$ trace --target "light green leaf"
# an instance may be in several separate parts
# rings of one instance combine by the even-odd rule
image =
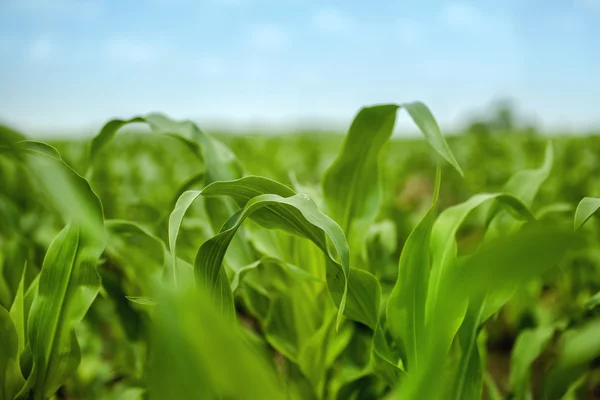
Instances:
[[[27,263],[25,263],[21,279],[12,305],[11,304],[10,315],[14,323],[18,338],[18,352],[19,356],[22,354],[27,344],[27,339],[26,334],[27,330],[26,325],[29,312],[29,308],[26,309],[25,300],[25,280],[27,267]]]
[[[496,200],[500,203],[512,209],[525,220],[533,220],[534,218],[528,208],[517,198],[511,195],[503,193],[481,193],[473,196],[465,202],[444,210],[437,219],[434,224],[431,237],[432,268],[429,283],[427,303],[427,320],[432,319],[433,310],[438,300],[438,294],[448,273],[456,261],[457,254],[456,233],[464,221],[471,212],[485,203],[492,200]]]
[[[575,214],[574,223],[574,228],[578,229],[589,220],[592,216],[600,207],[600,198],[585,197],[585,198],[581,200],[577,207]]]
[[[145,306],[154,306],[157,304],[155,300],[151,298],[147,297],[126,296],[127,299],[136,304],[142,305]]]
[[[257,217],[256,221],[266,228],[283,230],[307,238],[317,245],[327,255],[326,276],[330,295],[340,310],[338,316],[338,327],[343,313],[348,317],[374,328],[377,322],[381,290],[376,279],[370,273],[349,267],[349,249],[344,235],[339,226],[326,215],[319,211],[314,202],[305,195],[299,194],[285,198],[281,196],[293,193],[291,189],[265,178],[255,177],[247,177],[235,181],[223,182],[216,182],[208,186],[202,191],[202,195],[217,196],[223,194],[233,196],[240,205],[245,204],[244,210],[231,217],[218,235],[203,244],[196,259],[196,272],[205,270],[208,278],[213,279],[212,284],[223,297],[225,305],[230,295],[226,286],[226,276],[220,277],[222,260],[227,248],[229,241],[246,217]],[[329,253],[327,237],[331,240],[340,262]],[[255,195],[268,190],[278,193]]]
[[[550,341],[554,332],[554,328],[550,326],[543,326],[533,329],[528,329],[521,332],[518,337],[511,355],[510,384],[512,394],[516,400],[527,400],[532,398],[530,391],[530,386],[531,368],[533,363],[545,349]]]
[[[318,398],[323,398],[327,369],[327,349],[331,344],[335,331],[335,313],[324,314],[324,321],[320,328],[304,343],[299,352],[298,359],[298,363],[302,373],[306,376],[313,386],[317,394]]]
[[[28,380],[28,386],[33,389],[35,399],[42,399],[53,394],[69,375],[73,373],[79,362],[80,354],[73,330],[74,326],[81,321],[99,291],[100,280],[95,267],[104,247],[104,242],[85,234],[77,225],[71,223],[61,231],[51,244],[44,259],[39,281],[37,294],[32,304],[28,322],[28,336],[34,363],[32,372]]]
[[[512,195],[519,199],[526,207],[531,208],[535,198],[542,184],[546,181],[550,174],[554,160],[554,152],[552,142],[549,141],[546,146],[544,162],[539,168],[518,171],[507,181],[502,190],[503,193],[507,193]],[[501,204],[497,202],[490,208],[489,220],[491,221],[487,229],[484,240],[486,241],[506,235],[517,230],[522,225],[522,221],[515,220],[506,210],[500,210]]]
[[[231,289],[233,293],[235,293],[243,279],[244,275],[262,265],[267,265],[276,266],[286,271],[295,279],[299,279],[320,282],[320,279],[293,265],[273,257],[266,256],[248,265],[239,268],[235,270],[231,279]]]
[[[382,149],[392,135],[398,108],[405,109],[433,148],[457,169],[462,175],[462,171],[443,136],[432,114],[423,103],[415,102],[400,105],[388,104],[362,108],[356,115],[337,158],[324,174],[322,182],[324,198],[332,218],[338,222],[348,237],[352,248],[361,248],[365,233],[378,214],[381,204],[382,190],[379,173],[379,156]]]
[[[73,329],[82,319],[99,291],[100,279],[96,271],[96,265],[105,247],[106,237],[101,203],[87,181],[76,173],[61,160],[53,156],[53,147],[40,143],[22,142],[26,164],[33,178],[39,182],[41,189],[63,218],[67,225],[55,238],[50,245],[45,256],[28,319],[26,330],[33,359],[33,369],[20,395],[25,395],[33,389],[35,399],[51,396],[78,365],[80,356],[79,349]]]
[[[433,148],[463,176],[463,171],[454,156],[442,134],[436,121],[431,112],[426,105],[421,102],[402,103],[401,107],[405,109]]]
[[[413,230],[406,241],[401,254],[398,270],[398,277],[387,304],[387,315],[388,327],[394,338],[402,349],[405,367],[409,373],[419,368],[418,355],[428,341],[427,332],[425,328],[425,316],[429,274],[430,268],[430,238],[435,216],[436,207],[441,180],[440,169],[438,165],[434,195],[432,201],[432,205],[426,214]]]
[[[165,293],[159,298],[151,333],[152,358],[150,364],[148,380],[150,399],[183,398],[187,399],[228,398],[261,400],[266,399],[296,399],[295,394],[279,382],[273,364],[251,342],[238,324],[222,316],[213,302],[212,297],[202,292],[199,287],[192,291],[188,290],[180,293]]]
[[[599,306],[600,306],[600,292],[598,292],[587,300],[584,306],[586,309],[591,310]]]
[[[576,381],[585,370],[588,364],[600,355],[600,319],[597,318],[579,327],[566,331],[561,337],[556,352],[556,358],[552,367],[545,376],[544,383],[544,399],[560,399],[567,391],[570,385]]]
[[[395,122],[398,105],[380,105],[361,109],[356,116],[348,132],[343,148],[334,162],[326,171],[322,181],[324,198],[332,217],[348,235],[352,235],[352,224],[354,220],[369,223],[377,216],[381,201],[381,193],[378,163],[379,153],[392,134]]]
[[[18,351],[20,343],[15,326],[8,311],[0,305],[0,400],[12,400],[14,397],[23,386],[25,382],[20,370],[19,363],[19,356]]]
[[[205,242],[201,247],[196,258],[195,266],[198,279],[219,293],[223,310],[227,312],[232,312],[232,304],[231,291],[222,267],[223,258],[230,242],[242,222],[254,212],[263,208],[268,209],[273,214],[272,226],[291,227],[311,240],[325,252],[329,257],[327,280],[332,297],[339,305],[338,323],[344,310],[346,301],[349,269],[349,250],[344,235],[339,226],[324,214],[320,212],[314,203],[307,196],[300,194],[286,198],[272,194],[265,194],[252,198],[241,211],[232,216],[224,226],[219,234]],[[341,266],[329,254],[327,246],[326,235],[330,238],[341,261]]]
[[[487,244],[474,254],[454,264],[452,269],[440,287],[439,298],[428,325],[431,333],[429,345],[423,355],[425,368],[422,372],[418,370],[416,375],[408,375],[409,379],[405,379],[400,387],[402,395],[408,398],[434,398],[441,388],[433,382],[444,373],[448,351],[457,331],[463,320],[466,309],[469,300],[485,294],[494,293],[519,284],[523,284],[554,266],[568,252],[582,245],[581,237],[573,232],[567,232],[553,227],[532,225],[506,238],[496,240]],[[464,360],[468,364],[472,361],[470,357]],[[455,369],[457,363],[452,363]]]
[[[161,279],[166,271],[167,250],[163,241],[144,227],[132,221],[110,219],[105,222],[108,238],[106,253],[112,260],[120,265],[124,276],[129,278],[141,292],[129,292],[128,294],[135,297],[141,294],[146,297],[151,294],[152,281]]]

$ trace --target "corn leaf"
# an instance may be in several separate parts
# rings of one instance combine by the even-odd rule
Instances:
[[[12,400],[25,383],[25,381],[21,373],[19,365],[19,340],[15,326],[8,311],[0,305],[0,400]]]
[[[274,367],[258,349],[252,345],[238,324],[222,316],[210,295],[203,293],[199,287],[192,291],[188,290],[178,293],[166,292],[159,298],[151,333],[152,357],[149,370],[149,398],[154,399],[179,398],[192,399],[221,398],[267,399],[277,399],[296,398],[293,393],[286,390],[277,379]]]
[[[100,278],[96,271],[96,265],[105,247],[106,240],[101,203],[87,181],[76,173],[59,158],[53,156],[52,147],[42,144],[21,143],[26,155],[26,164],[33,177],[39,182],[41,188],[67,224],[51,243],[45,256],[28,319],[26,330],[33,361],[33,369],[21,394],[25,396],[32,389],[36,399],[52,395],[64,381],[77,367],[80,357],[79,347],[73,329],[82,319],[99,291]]]
[[[562,335],[557,348],[555,361],[551,369],[546,373],[544,381],[544,390],[543,399],[558,399],[565,395],[571,384],[577,380],[581,375],[589,363],[600,355],[600,319],[596,318],[579,327],[574,328],[569,330]]]
[[[589,220],[592,216],[600,207],[600,198],[595,198],[587,197],[582,199],[578,205],[575,213],[574,224],[574,228],[578,229]]]
[[[339,226],[324,214],[320,212],[312,200],[301,194],[286,198],[272,194],[265,194],[252,198],[241,211],[232,216],[224,226],[219,234],[205,242],[201,247],[196,258],[195,265],[198,280],[217,290],[224,311],[231,312],[232,308],[231,290],[222,266],[224,255],[231,240],[242,222],[255,211],[266,207],[273,215],[272,226],[285,227],[292,227],[319,246],[329,257],[327,276],[330,294],[339,306],[338,325],[345,308],[349,270],[349,250],[344,235]],[[330,255],[327,246],[326,235],[330,238],[341,261],[341,265]],[[356,313],[367,322],[376,317],[363,312],[359,307],[348,311]],[[357,299],[360,305],[370,302],[369,298],[364,299],[362,292]],[[373,312],[373,308],[377,309],[378,305],[368,304],[364,310]],[[357,280],[362,285],[364,281]]]
[[[511,355],[510,384],[512,394],[516,400],[526,400],[532,398],[530,381],[531,373],[531,367],[533,363],[545,349],[550,341],[554,332],[554,328],[550,326],[543,326],[533,329],[528,329],[521,332],[518,337]]]
[[[388,327],[394,338],[402,349],[405,368],[410,372],[419,369],[418,354],[427,341],[427,332],[425,328],[425,316],[430,264],[429,250],[431,233],[435,217],[435,213],[439,189],[441,183],[440,170],[438,165],[435,188],[431,207],[423,218],[412,231],[405,244],[400,258],[398,270],[398,277],[387,304],[387,315]]]
[[[349,130],[342,149],[333,163],[326,171],[322,181],[323,194],[329,212],[334,220],[338,222],[348,237],[352,248],[361,248],[365,233],[378,214],[381,204],[382,190],[379,171],[379,154],[391,136],[394,128],[397,111],[400,107],[405,109],[433,148],[457,169],[462,175],[462,171],[439,129],[437,123],[429,110],[423,103],[415,102],[400,105],[388,104],[362,108],[355,117]]]

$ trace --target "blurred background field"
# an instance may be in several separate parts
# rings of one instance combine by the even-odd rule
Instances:
[[[273,179],[310,196],[324,211],[323,176],[340,152],[354,115],[364,105],[420,100],[430,108],[465,174],[463,178],[449,163],[441,163],[442,178],[437,215],[479,193],[498,193],[516,172],[541,167],[549,141],[555,149],[551,172],[538,191],[530,209],[543,221],[572,231],[575,208],[584,197],[600,197],[600,4],[595,0],[478,2],[474,1],[369,2],[236,0],[118,2],[109,0],[0,0],[0,274],[0,306],[8,310],[18,303],[20,282],[33,289],[49,246],[66,222],[10,151],[19,139],[40,140],[55,147],[69,167],[87,179],[100,200],[110,236],[109,246],[97,264],[102,284],[82,323],[75,324],[82,357],[78,368],[59,388],[55,399],[136,399],[145,397],[147,344],[152,319],[148,310],[125,296],[146,296],[150,274],[165,270],[170,215],[185,190],[201,190],[207,183],[207,162],[179,139],[150,131],[144,124],[128,124],[91,161],[90,141],[108,120],[160,112],[177,120],[192,119],[201,129],[227,146],[242,166],[239,176],[255,175]],[[540,397],[564,334],[600,318],[600,221],[594,216],[581,229],[586,242],[537,279],[524,284],[501,310],[479,327],[485,398],[522,400]],[[431,206],[437,164],[442,160],[400,110],[392,139],[384,145],[380,160],[381,205],[367,235],[368,263],[361,266],[376,274],[386,300],[397,280],[399,258],[413,229]],[[335,400],[392,397],[392,390],[382,371],[355,372],[370,362],[372,332],[358,323],[351,323],[336,358],[322,372],[322,382],[314,385],[280,343],[313,333],[309,328],[283,332],[246,297],[254,286],[242,284],[237,306],[246,334],[266,350],[275,368],[308,398]],[[306,240],[262,231],[253,225],[244,232],[253,262],[268,253],[258,243],[267,238],[287,244],[282,257],[318,275],[325,264],[317,248]],[[183,221],[176,254],[187,264],[193,264],[199,247],[213,236],[213,213],[199,200]],[[578,365],[564,399],[600,398],[599,334],[589,340],[592,359]],[[270,270],[265,279],[264,302],[288,316],[295,302],[286,297],[296,276]],[[521,388],[512,376],[520,365],[514,354],[519,338],[548,328],[551,334],[521,372],[531,388]],[[485,209],[472,214],[461,227],[456,237],[460,256],[476,251],[486,231]],[[316,328],[332,306],[323,285],[308,305],[320,311],[310,314]],[[25,378],[32,364],[26,351],[20,355]],[[165,368],[176,383],[178,370]],[[135,224],[117,228],[119,221]]]

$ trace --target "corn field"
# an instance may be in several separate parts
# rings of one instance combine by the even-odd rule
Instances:
[[[359,110],[343,138],[316,134],[264,137],[237,137],[209,134],[190,121],[175,121],[160,113],[107,122],[91,140],[42,142],[6,127],[0,127],[0,399],[326,399],[600,399],[600,227],[593,215],[600,207],[600,138],[594,137],[551,138],[507,133],[503,137],[458,136],[445,138],[425,103],[370,105]],[[410,118],[423,135],[415,140],[391,138],[398,117]]]

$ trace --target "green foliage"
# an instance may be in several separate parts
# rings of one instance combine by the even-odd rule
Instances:
[[[597,223],[590,218],[600,206],[596,196],[600,182],[591,174],[600,146],[592,137],[547,142],[539,138],[469,135],[446,140],[429,109],[421,102],[367,106],[358,112],[345,138],[306,135],[255,139],[208,135],[190,121],[174,121],[159,113],[108,122],[89,143],[59,143],[56,148],[0,126],[0,399],[90,398],[157,399],[357,399],[390,398],[415,399],[585,398],[596,384],[600,351],[598,313],[600,283]],[[405,109],[426,140],[392,140],[398,109]],[[508,109],[500,109],[495,123],[480,127],[509,134],[514,123]],[[498,374],[498,352],[510,362],[510,369]],[[150,131],[139,135],[131,130],[143,123]]]

